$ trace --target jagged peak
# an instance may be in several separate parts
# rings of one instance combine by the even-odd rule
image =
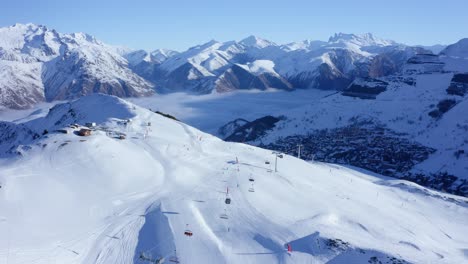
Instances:
[[[239,41],[239,43],[245,46],[249,47],[264,48],[270,46],[276,46],[276,44],[274,42],[258,37],[254,35],[251,35],[246,38],[242,39],[244,40]]]
[[[89,34],[83,32],[79,32],[75,33],[67,34],[77,40],[79,40],[93,43],[98,44],[100,43],[95,37]]]
[[[11,37],[12,36],[20,37],[22,38],[25,36],[39,35],[49,31],[55,33],[57,32],[55,30],[51,30],[45,26],[43,25],[39,25],[31,23],[29,23],[25,24],[17,23],[11,26],[0,28],[0,32],[7,34]]]
[[[145,50],[135,50],[125,54],[124,57],[128,62],[131,65],[136,65],[143,61],[150,61],[150,57],[149,53]]]
[[[15,23],[15,24],[7,28],[15,29],[13,28],[26,29],[32,30],[40,28],[46,30],[48,30],[47,26],[38,24],[30,23]]]
[[[78,42],[88,42],[96,44],[103,44],[93,36],[89,34],[81,32],[65,34],[59,33],[54,29],[51,29],[44,25],[29,23],[24,24],[20,23],[17,23],[13,25],[8,27],[0,28],[0,31],[5,30],[10,34],[17,35],[15,36],[23,38],[27,36],[31,38],[35,35],[45,34],[49,32],[55,35],[69,39],[72,39]]]
[[[189,50],[199,49],[200,50],[206,49],[218,44],[219,44],[221,43],[217,41],[213,39],[203,44],[194,46],[189,48]]]
[[[371,33],[357,34],[339,33],[335,33],[334,35],[329,38],[328,42],[331,43],[336,43],[345,42],[355,44],[361,46],[387,46],[394,45],[397,43],[391,40],[386,40],[379,38],[375,36]]]
[[[322,46],[326,45],[326,42],[324,41],[307,39],[305,40],[294,42],[288,43],[281,46],[284,50],[290,51],[299,50],[312,50]]]
[[[152,56],[156,56],[161,55],[166,57],[170,57],[179,53],[180,52],[176,52],[178,51],[163,48],[159,48],[159,49],[154,50],[150,53]]]

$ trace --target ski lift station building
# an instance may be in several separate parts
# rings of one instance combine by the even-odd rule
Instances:
[[[81,128],[78,132],[78,135],[81,136],[90,136],[91,134],[91,130],[89,129],[84,128],[82,130]]]

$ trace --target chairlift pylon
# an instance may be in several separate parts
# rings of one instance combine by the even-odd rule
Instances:
[[[231,202],[231,198],[229,196],[229,187],[226,187],[226,193],[225,204],[230,204]]]
[[[176,250],[174,250],[174,255],[169,258],[169,262],[176,263],[180,263],[179,259],[178,259]]]

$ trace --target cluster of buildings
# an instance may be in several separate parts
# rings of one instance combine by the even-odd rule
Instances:
[[[363,168],[385,175],[399,177],[404,173],[412,169],[414,165],[423,161],[436,150],[408,140],[402,135],[380,126],[348,126],[341,128],[318,130],[312,132],[307,135],[298,135],[285,137],[279,140],[274,143],[261,146],[263,147],[280,151],[293,155],[297,155],[298,150],[297,145],[302,145],[301,158],[307,160],[314,160],[326,162],[351,165]]]

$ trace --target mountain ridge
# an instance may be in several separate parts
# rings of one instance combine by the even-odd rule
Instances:
[[[108,45],[85,33],[62,34],[45,26],[29,23],[0,28],[0,70],[5,77],[0,84],[0,105],[9,108],[27,108],[38,102],[62,99],[70,99],[95,92],[102,92],[123,97],[145,96],[156,93],[177,92],[181,91],[198,94],[227,92],[242,89],[260,89],[271,88],[288,89],[309,88],[344,90],[355,78],[393,74],[399,71],[406,60],[421,52],[431,52],[426,50],[379,38],[370,33],[360,34],[335,33],[327,42],[310,40],[280,44],[253,35],[238,41],[220,42],[213,40],[181,52],[164,49],[157,49],[153,51],[134,50]],[[241,87],[239,83],[232,82],[228,85],[219,85],[226,74],[233,74],[231,68],[235,65],[254,65],[257,61],[267,61],[274,66],[267,72],[263,73],[265,80]],[[247,67],[243,67],[246,71],[233,79],[254,78],[258,75]]]

